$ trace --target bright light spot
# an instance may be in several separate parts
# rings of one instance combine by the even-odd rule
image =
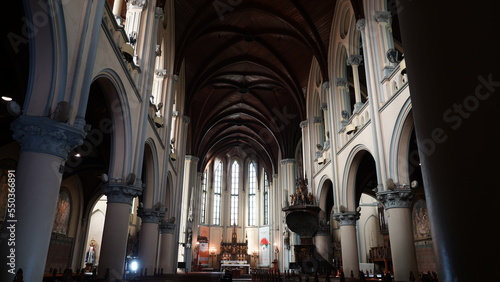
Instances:
[[[1,100],[8,101],[12,101],[13,99],[11,97],[5,96],[0,97],[3,99]]]
[[[77,152],[74,156],[78,158],[82,156],[78,153]]]
[[[130,264],[130,270],[134,272],[136,272],[137,271],[139,266],[137,260],[132,260]]]

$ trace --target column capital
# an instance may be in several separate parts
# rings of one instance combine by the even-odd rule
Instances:
[[[359,66],[361,63],[363,59],[362,55],[350,55],[346,61],[347,65],[352,65]]]
[[[191,155],[186,155],[185,158],[185,160],[193,161],[194,162],[198,162],[199,160],[199,158],[195,156]]]
[[[175,228],[176,230],[176,225],[175,223],[167,222],[160,222],[159,226],[160,234],[174,234]]]
[[[329,220],[328,222],[324,217],[320,219],[319,222],[318,228],[314,236],[325,236],[330,235],[330,225]]]
[[[289,159],[282,159],[280,162],[281,165],[294,164],[296,164],[296,160],[291,158],[287,158]]]
[[[164,12],[162,7],[156,7],[155,10],[155,18],[158,19],[162,19],[164,16]]]
[[[381,201],[384,205],[385,209],[398,208],[409,208],[414,197],[414,192],[410,189],[397,189],[393,190],[389,190],[376,193],[377,199]]]
[[[328,111],[328,105],[326,102],[321,104],[321,109],[326,111],[327,109]]]
[[[107,196],[107,203],[123,203],[131,205],[134,198],[142,194],[142,188],[140,187],[122,184],[122,183],[108,183],[103,185],[101,189],[103,194]]]
[[[343,88],[347,87],[348,83],[347,79],[345,78],[337,78],[336,81],[336,86],[339,87]]]
[[[166,69],[156,69],[155,71],[155,75],[157,78],[161,78],[164,79],[167,75],[168,73]],[[161,54],[161,51],[160,52]]]
[[[300,124],[300,128],[304,128],[308,126],[308,120],[303,120],[305,121],[301,121]]]
[[[333,215],[336,221],[337,220],[340,224],[340,226],[355,225],[356,225],[356,221],[360,218],[360,213],[355,211],[348,211],[344,212],[334,213]]]
[[[330,87],[330,83],[329,81],[325,81],[324,83],[323,81],[322,88],[327,91]]]
[[[360,19],[356,22],[356,28],[361,31],[364,31],[365,25],[366,27],[366,22],[364,18]]]
[[[375,16],[375,18],[377,22],[382,23],[390,24],[390,23],[392,16],[390,11],[376,11]]]
[[[319,124],[323,122],[323,117],[316,116],[314,117],[313,118],[313,123],[315,124]]]
[[[147,0],[127,0],[129,7],[136,8],[145,9],[145,8],[147,5]]]
[[[63,159],[66,160],[70,151],[76,147],[82,144],[86,134],[82,129],[78,129],[68,124],[59,122],[47,117],[35,116],[28,116],[24,115],[17,118],[11,125],[11,129],[13,132],[13,138],[21,144],[21,152],[34,152],[54,155]]]
[[[164,209],[150,209],[140,208],[137,210],[137,214],[141,219],[143,224],[144,223],[154,223],[159,224],[164,217],[166,210]]]

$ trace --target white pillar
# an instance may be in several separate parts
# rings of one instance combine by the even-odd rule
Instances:
[[[356,230],[356,223],[359,218],[359,212],[341,212],[334,214],[335,218],[340,224],[341,241],[342,261],[342,269],[346,277],[350,277],[351,273],[352,272],[356,278],[359,278],[359,262],[357,241]]]
[[[411,271],[415,276],[418,272],[415,248],[413,238],[413,231],[411,213],[410,208],[413,197],[413,192],[409,189],[399,189],[392,191],[386,191],[377,193],[377,198],[383,203],[388,214],[388,226],[391,245],[391,254],[393,263],[394,277],[395,281],[405,281],[409,276]]]
[[[113,8],[112,11],[119,25],[121,25],[123,20],[121,17],[122,6],[123,4],[123,0],[115,0],[113,4]]]
[[[346,126],[349,120],[351,114],[350,110],[351,104],[350,106],[349,90],[348,83],[347,79],[343,78],[337,78],[335,82],[341,97],[343,97],[343,105],[344,105],[341,110],[341,116],[342,118],[341,123],[341,127],[342,127]]]
[[[347,60],[347,64],[351,66],[352,66],[354,84],[355,94],[355,103],[353,113],[355,113],[359,111],[363,105],[361,98],[361,94],[359,78],[359,74],[358,67],[361,63],[363,59],[361,55],[351,55]]]
[[[329,264],[332,264],[333,255],[333,251],[331,243],[330,226],[325,224],[326,225],[320,225],[314,236],[314,244],[316,247],[317,252],[321,255],[324,260],[328,261]]]
[[[126,254],[126,250],[129,231],[129,220],[131,209],[133,199],[142,194],[142,188],[134,186],[129,186],[123,183],[111,182],[102,188],[103,192],[107,197],[107,208],[102,240],[102,244],[98,269],[98,277],[103,278],[109,268],[109,279],[121,281],[123,277]]]
[[[172,247],[178,244],[175,241],[175,236],[173,236],[174,232],[176,228],[176,224],[172,222],[163,222],[159,224],[160,234],[160,247],[159,261],[158,268],[160,273],[163,268],[165,274],[170,274],[174,273],[177,267],[176,262],[177,262],[172,254],[172,250],[176,249]]]
[[[186,272],[191,271],[192,252],[193,236],[193,231],[194,209],[193,191],[197,185],[197,165],[199,158],[189,155],[185,156],[183,189],[181,218],[180,225],[180,242],[185,243],[183,253],[184,257],[184,261],[186,264]]]
[[[140,234],[139,250],[139,254],[138,254],[141,265],[140,264],[141,269],[147,270],[146,274],[150,276],[154,274],[154,270],[156,267],[156,262],[158,243],[158,225],[163,218],[166,210],[144,209],[138,209],[138,216],[142,219]]]
[[[288,269],[289,263],[290,253],[293,249],[286,249],[283,240],[281,239],[282,233],[285,229],[285,225],[282,219],[284,214],[281,210],[281,208],[289,205],[289,194],[295,193],[296,179],[296,167],[297,163],[295,159],[291,158],[286,159],[282,159],[280,163],[281,165],[281,175],[280,173],[281,182],[280,182],[282,189],[281,188],[282,196],[281,201],[282,205],[278,211],[279,227],[279,232],[277,233],[275,238],[280,238],[277,239],[279,248],[279,266],[280,270]]]
[[[303,161],[303,165],[302,163],[304,174],[302,177],[310,176],[310,178],[313,174],[312,173],[312,166],[313,158],[311,157],[313,153],[311,149],[311,139],[310,137],[308,123],[309,123],[308,119],[300,122],[300,126],[302,133],[302,139]]]
[[[22,268],[24,273],[24,281],[42,281],[52,230],[62,175],[68,152],[83,142],[84,132],[77,129],[72,126],[58,122],[46,117],[21,116],[11,124],[11,128],[14,132],[13,138],[21,144],[21,151],[17,170],[13,171],[9,177],[11,185],[9,200],[10,204],[0,241],[1,266],[0,281],[12,281],[18,269]]]

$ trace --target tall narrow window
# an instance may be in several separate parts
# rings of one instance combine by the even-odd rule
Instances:
[[[200,212],[201,210],[200,219],[200,223],[205,224],[206,222],[206,212],[207,192],[207,170],[205,170],[202,177],[201,184],[202,191],[201,200],[201,205]]]
[[[221,202],[222,180],[222,163],[219,159],[215,164],[214,173],[214,203],[213,220],[213,224],[216,225],[220,225],[220,212]]]
[[[255,208],[256,194],[255,196],[256,190],[256,170],[254,162],[250,162],[249,167],[248,178],[249,176],[249,186],[248,191],[249,195],[248,212],[248,226],[252,226],[256,225],[256,218],[255,214],[256,212]]]
[[[235,160],[232,165],[231,172],[231,205],[230,220],[230,224],[233,225],[233,224],[238,225],[238,204],[239,182],[239,165]]]
[[[269,184],[267,176],[267,173],[264,173],[264,195],[263,199],[264,203],[263,202],[264,210],[264,225],[268,225],[269,223],[269,198],[268,196]]]

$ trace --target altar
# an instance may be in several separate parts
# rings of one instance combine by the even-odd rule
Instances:
[[[238,242],[236,229],[236,225],[233,225],[233,230],[232,235],[231,242],[221,242],[220,249],[221,247],[220,258],[221,259],[220,270],[224,272],[225,270],[232,271],[233,277],[237,277],[241,274],[250,274],[250,268],[248,250],[248,241],[242,242]]]
[[[250,263],[249,265],[247,261],[235,260],[237,261],[231,260],[225,260],[221,261],[221,271],[224,272],[228,270],[234,273],[233,271],[236,270],[241,274],[250,274]]]

